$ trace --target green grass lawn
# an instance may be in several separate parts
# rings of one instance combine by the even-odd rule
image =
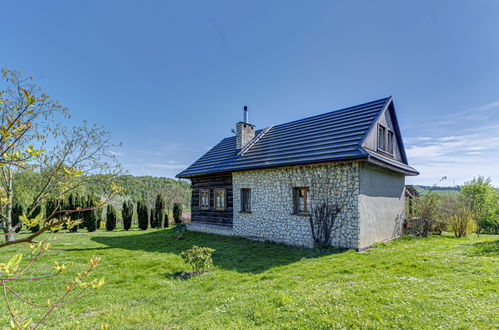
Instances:
[[[373,328],[400,327],[427,328],[499,328],[499,303],[498,252],[499,236],[485,236],[459,239],[449,236],[422,238],[403,238],[387,243],[380,244],[366,252],[358,253],[351,250],[325,254],[313,250],[191,232],[187,233],[185,240],[175,241],[171,230],[151,230],[145,231],[60,234],[55,246],[37,267],[40,272],[52,266],[54,260],[84,263],[93,255],[102,257],[102,265],[97,270],[97,276],[106,276],[106,285],[89,297],[56,311],[45,324],[49,328],[99,328],[101,323],[107,323],[113,328],[330,328],[368,327]],[[179,254],[193,245],[215,248],[213,272],[187,279],[174,278],[175,273],[191,270],[180,259]],[[56,282],[43,281],[19,283],[16,288],[31,299],[43,303],[52,294],[62,287],[62,277]],[[39,315],[40,310],[16,303],[16,308],[24,315]],[[14,251],[27,250],[18,246],[1,250],[0,261],[5,261]],[[6,324],[9,318],[2,303],[1,323]]]

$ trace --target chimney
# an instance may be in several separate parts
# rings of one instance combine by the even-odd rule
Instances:
[[[248,110],[247,106],[244,106],[244,110],[243,121],[236,123],[236,150],[240,150],[246,146],[255,136],[255,126],[248,123]]]

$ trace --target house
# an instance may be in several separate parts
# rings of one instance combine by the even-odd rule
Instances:
[[[341,203],[341,208],[331,234],[330,243],[334,246],[361,250],[377,242],[391,239],[400,235],[405,210],[404,189],[406,176],[418,175],[417,171],[408,165],[392,97],[388,97],[367,103],[298,120],[258,130],[248,122],[248,110],[244,108],[244,121],[236,123],[236,135],[224,139],[176,177],[190,179],[192,183],[192,201],[190,230],[227,235],[232,235],[310,247],[314,244],[309,219],[310,213],[325,203]]]

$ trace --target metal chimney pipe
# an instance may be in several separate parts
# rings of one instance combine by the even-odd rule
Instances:
[[[244,113],[243,122],[248,123],[248,107],[246,106],[244,106]]]

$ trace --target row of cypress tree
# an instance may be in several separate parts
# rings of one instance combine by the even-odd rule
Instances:
[[[93,195],[81,196],[77,194],[71,194],[59,204],[56,199],[48,199],[44,206],[44,211],[40,205],[35,207],[29,216],[33,218],[43,212],[45,219],[49,217],[55,212],[63,210],[71,210],[91,208],[96,208],[99,202],[97,198]],[[71,213],[69,216],[72,220],[80,219],[84,220],[81,224],[70,229],[71,232],[76,232],[79,228],[81,229],[86,228],[90,233],[100,227],[100,221],[98,221],[97,212],[99,212],[95,209],[90,210],[84,210]],[[25,212],[27,212],[33,208],[31,207],[25,210],[20,204],[15,203],[12,208],[12,226],[18,226],[15,232],[19,232],[22,228],[22,224],[18,225],[20,223],[20,216]],[[33,232],[39,231],[40,226],[38,225],[28,229]],[[62,217],[62,213],[57,213],[54,218],[58,218]]]
[[[96,209],[84,210],[88,208],[96,208],[100,201],[93,195],[82,196],[77,194],[70,194],[60,205],[59,210],[73,210],[82,209],[82,211],[73,212],[69,216],[72,220],[83,219],[83,222],[78,226],[73,227],[69,230],[76,233],[78,229],[86,228],[90,233],[101,227],[98,215],[99,210]],[[137,202],[136,207],[138,223],[138,227],[142,230],[147,230],[149,226],[152,228],[165,228],[169,226],[169,220],[168,215],[165,211],[165,202],[162,196],[158,194],[153,208],[148,209],[146,202],[142,201]],[[134,210],[134,205],[132,201],[128,200],[123,202],[122,210],[123,228],[128,231],[131,228]],[[117,212],[113,205],[109,204],[106,209],[106,230],[111,231],[116,229],[117,221]],[[12,221],[14,226],[20,222],[20,217],[24,211],[22,206],[14,203],[12,211]],[[44,211],[45,217],[48,217],[55,212],[58,204],[55,199],[49,199],[45,204]],[[176,224],[182,222],[182,205],[179,203],[175,203],[173,209],[173,217]],[[37,206],[29,217],[35,217],[42,212],[42,206]],[[39,230],[39,226],[28,228],[34,232]],[[19,232],[23,226],[19,225],[16,231]]]

